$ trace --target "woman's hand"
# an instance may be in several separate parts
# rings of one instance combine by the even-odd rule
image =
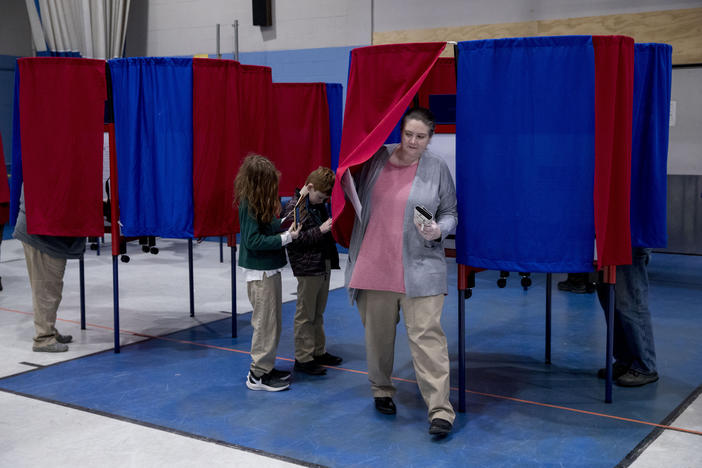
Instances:
[[[430,241],[439,240],[441,237],[441,231],[439,226],[433,219],[431,222],[426,224],[422,223],[415,223],[415,227],[416,226],[421,236],[426,240]]]
[[[332,220],[333,219],[329,218],[321,225],[320,226],[320,231],[323,233],[321,234],[325,234],[331,230],[332,226]]]
[[[302,226],[298,223],[299,224],[294,224],[292,225],[288,228],[288,232],[293,240],[296,239],[299,235]]]

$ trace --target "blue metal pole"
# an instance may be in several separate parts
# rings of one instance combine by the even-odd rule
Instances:
[[[84,330],[86,329],[85,306],[85,290],[84,267],[84,254],[79,259],[79,278],[80,288],[79,286],[80,294],[80,303],[81,325],[81,329]]]
[[[190,317],[194,317],[194,283],[193,260],[193,240],[188,238],[188,249],[189,271],[189,280],[190,302]]]
[[[546,364],[551,364],[551,341],[552,309],[552,273],[546,273],[546,314],[545,321],[546,319],[545,328],[545,360]]]

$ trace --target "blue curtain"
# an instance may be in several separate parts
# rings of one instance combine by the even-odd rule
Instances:
[[[631,224],[632,246],[639,247],[662,248],[667,246],[667,222],[666,217],[667,195],[667,161],[672,64],[672,46],[665,44],[635,44],[634,85],[634,101],[632,125],[632,170],[631,203]]]
[[[109,61],[113,91],[121,223],[123,236],[141,236],[148,235],[175,238],[189,238],[193,236],[193,185],[192,58],[171,58],[148,57],[144,58],[113,59]]]
[[[580,272],[592,270],[594,229],[593,208],[594,160],[594,52],[591,36],[563,36],[471,41],[458,43],[456,159],[456,180],[459,216],[456,239],[458,263],[489,269],[530,272]]]
[[[10,184],[10,193],[11,197],[10,206],[10,217],[8,223],[15,226],[19,210],[19,203],[23,181],[22,164],[20,123],[19,102],[20,68],[17,64],[15,68],[15,73],[13,115],[12,162]]]
[[[338,166],[343,120],[343,88],[341,84],[337,83],[326,83],[326,89],[328,106],[329,110],[331,158],[331,168],[335,173]]]

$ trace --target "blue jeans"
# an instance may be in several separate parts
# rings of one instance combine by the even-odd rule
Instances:
[[[632,265],[617,266],[616,272],[613,353],[616,362],[644,374],[652,374],[657,372],[656,365],[656,358],[650,311],[648,305],[648,293],[649,285],[647,268],[650,258],[651,249],[634,247],[632,251]],[[607,315],[608,293],[608,285],[601,283],[598,287],[598,296],[602,307]]]

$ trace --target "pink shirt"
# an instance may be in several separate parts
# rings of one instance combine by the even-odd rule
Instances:
[[[372,207],[369,221],[349,284],[350,288],[398,292],[405,293],[403,262],[402,264],[403,224],[405,211],[411,187],[418,167],[416,163],[409,166],[397,166],[388,161],[379,175],[373,189],[371,200]]]

